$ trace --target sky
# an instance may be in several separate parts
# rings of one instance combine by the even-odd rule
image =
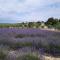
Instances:
[[[33,21],[31,22],[38,21],[45,21],[49,18],[52,17],[56,18],[60,18],[60,0],[0,0],[0,23],[13,23],[24,22],[28,22]]]

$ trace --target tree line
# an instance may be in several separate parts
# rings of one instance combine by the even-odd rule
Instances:
[[[45,23],[45,25],[49,26],[47,27],[50,28],[60,29],[60,19],[54,18],[52,17],[48,19]]]
[[[44,21],[40,22],[42,21],[32,22],[28,22],[16,23],[12,24],[4,23],[0,23],[0,28],[14,28],[12,27],[17,28],[44,28],[44,26],[48,26],[46,27],[51,28],[60,29],[60,19],[51,17],[52,18],[48,18],[48,19],[45,23]]]

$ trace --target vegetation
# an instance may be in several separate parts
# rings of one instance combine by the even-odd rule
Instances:
[[[45,23],[49,28],[51,28],[60,29],[60,19],[55,18],[55,19],[52,17],[48,19]]]
[[[17,60],[41,60],[37,57],[39,56],[35,56],[32,54],[28,54],[26,55],[22,56],[24,57],[18,57]]]
[[[60,30],[60,22],[58,22],[55,27],[55,28]]]
[[[7,53],[0,49],[0,60],[5,60],[7,55]]]
[[[37,21],[39,22],[29,22],[23,23],[25,22],[13,24],[0,24],[0,60],[10,60],[8,59],[13,60],[40,60],[37,55],[35,57],[35,53],[33,56],[33,54],[29,54],[29,53],[33,53],[34,51],[34,53],[38,52],[40,55],[46,53],[46,54],[57,55],[58,57],[58,53],[60,57],[60,32],[54,32],[45,30],[35,29],[32,28],[44,28],[46,25],[50,30],[50,28],[59,29],[60,31],[60,19],[57,19],[52,17],[50,18],[45,22],[43,21],[44,22]],[[16,28],[23,28],[21,29],[15,29]],[[13,29],[9,29],[9,28],[13,28]],[[4,29],[1,29],[2,28]],[[26,28],[28,29],[25,29]]]
[[[10,48],[13,49],[17,49],[25,47],[32,47],[32,43],[30,42],[17,42],[16,44],[10,45]]]
[[[33,27],[38,28],[39,28],[41,24],[41,22],[39,21],[35,22],[29,22],[23,23],[25,22],[20,23],[10,24],[4,23],[0,23],[0,28],[35,28]]]
[[[25,22],[20,23],[10,24],[5,24],[7,23],[3,24],[0,24],[0,28],[44,28],[46,25],[49,29],[50,28],[60,29],[60,19],[55,18],[51,17],[52,18],[48,18],[48,20],[46,22],[42,21],[44,22],[39,21],[35,22],[29,22],[23,23]],[[44,25],[41,24],[45,23],[44,24]],[[41,25],[42,25],[42,26],[41,27]]]

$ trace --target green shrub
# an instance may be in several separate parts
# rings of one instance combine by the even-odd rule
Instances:
[[[55,27],[55,28],[60,30],[60,23],[57,23]]]

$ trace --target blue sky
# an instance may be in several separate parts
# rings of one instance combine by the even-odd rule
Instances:
[[[41,20],[46,21],[49,17],[60,18],[60,0],[0,0],[0,23],[5,23],[3,22],[8,23],[12,23],[21,22],[25,22],[28,21],[26,22],[33,21],[43,21]]]

